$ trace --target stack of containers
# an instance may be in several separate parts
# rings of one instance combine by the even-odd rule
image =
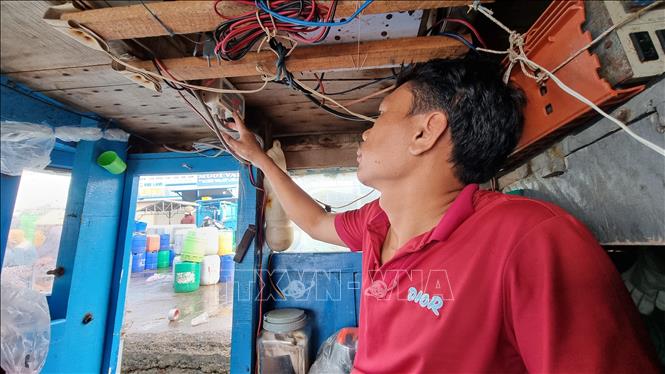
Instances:
[[[168,268],[170,263],[171,256],[170,245],[170,234],[160,234],[160,246],[158,254],[158,259],[157,268]]]
[[[218,254],[219,246],[219,230],[214,227],[204,227],[198,229],[198,233],[201,237],[204,245],[204,252],[205,256],[203,257],[201,265],[200,278],[201,285],[211,285],[219,282],[220,270],[220,263]]]
[[[146,264],[145,268],[148,270],[153,270],[157,269],[158,265],[158,253],[160,242],[160,235],[150,234],[152,235],[147,235],[147,239],[146,241],[147,245],[146,260]]]
[[[220,259],[220,273],[219,278],[220,282],[227,282],[233,279],[234,270],[234,266],[233,255],[224,255],[219,257]]]
[[[182,250],[180,256],[175,257],[173,265],[174,279],[174,289],[177,293],[194,291],[200,287],[200,263],[205,255],[205,241],[197,228],[187,232],[184,237],[182,245]]]
[[[161,269],[170,267],[169,266],[170,254],[170,250],[161,250],[157,252],[158,256],[157,257],[157,268]]]
[[[219,280],[222,282],[228,282],[233,278],[234,264],[233,260],[234,240],[235,232],[231,230],[221,230],[219,233],[219,246],[218,251],[220,266],[220,271]]]
[[[192,262],[182,262],[174,264],[174,289],[177,293],[194,291],[199,288],[200,280],[200,264]]]
[[[146,251],[145,268],[147,270],[153,270],[157,269],[158,261],[158,252],[152,252],[148,251],[147,253]]]
[[[148,235],[147,236],[147,251],[150,252],[155,252],[159,250],[160,248],[160,235],[154,234],[150,234]]]
[[[135,232],[132,237],[131,245],[132,259],[132,264],[131,268],[133,273],[141,272],[144,271],[146,262],[146,235],[141,232]]]
[[[160,240],[160,250],[162,250],[166,249],[166,250],[170,249],[170,235],[168,234],[161,234],[160,236],[159,234]]]
[[[198,234],[196,230],[190,230],[185,236],[182,247],[181,257],[183,261],[198,263],[202,261],[204,254],[205,256],[204,242]]]

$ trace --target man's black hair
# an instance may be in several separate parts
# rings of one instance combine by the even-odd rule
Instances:
[[[500,65],[494,61],[475,57],[456,59],[437,59],[413,65],[405,69],[397,79],[397,87],[408,83],[413,96],[410,115],[421,114],[436,110],[440,110],[446,114],[453,144],[451,158],[456,176],[465,184],[486,182],[497,173],[505,160],[515,147],[522,131],[525,100],[522,90],[503,83]]]

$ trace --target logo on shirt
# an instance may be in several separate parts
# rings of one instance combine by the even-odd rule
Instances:
[[[422,291],[418,290],[414,287],[410,287],[408,290],[407,301],[413,302],[419,306],[426,309],[431,311],[434,315],[438,317],[440,315],[439,310],[444,304],[443,298],[437,295],[430,296],[429,294]]]

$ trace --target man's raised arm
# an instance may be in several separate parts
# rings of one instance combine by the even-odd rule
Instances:
[[[234,116],[235,124],[231,123],[228,127],[235,128],[240,134],[238,141],[223,133],[224,139],[235,152],[261,170],[271,185],[277,197],[288,216],[291,220],[314,239],[341,246],[347,246],[339,237],[335,229],[334,220],[335,215],[328,213],[305,192],[283,171],[267,155],[261,148],[252,132],[248,130],[244,123],[236,113]]]

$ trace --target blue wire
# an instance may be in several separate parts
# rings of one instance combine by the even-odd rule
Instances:
[[[349,17],[343,21],[337,22],[315,22],[307,21],[295,18],[287,17],[273,11],[264,3],[264,0],[257,0],[256,3],[258,8],[267,13],[271,15],[275,18],[283,22],[304,26],[315,27],[329,27],[340,26],[345,25],[349,23],[354,19],[366,8],[374,1],[372,0],[367,0]]]
[[[470,49],[475,51],[477,47],[467,41],[469,40],[467,40],[458,34],[447,32],[440,32],[436,34],[439,35],[453,38],[461,42],[467,46]]]

